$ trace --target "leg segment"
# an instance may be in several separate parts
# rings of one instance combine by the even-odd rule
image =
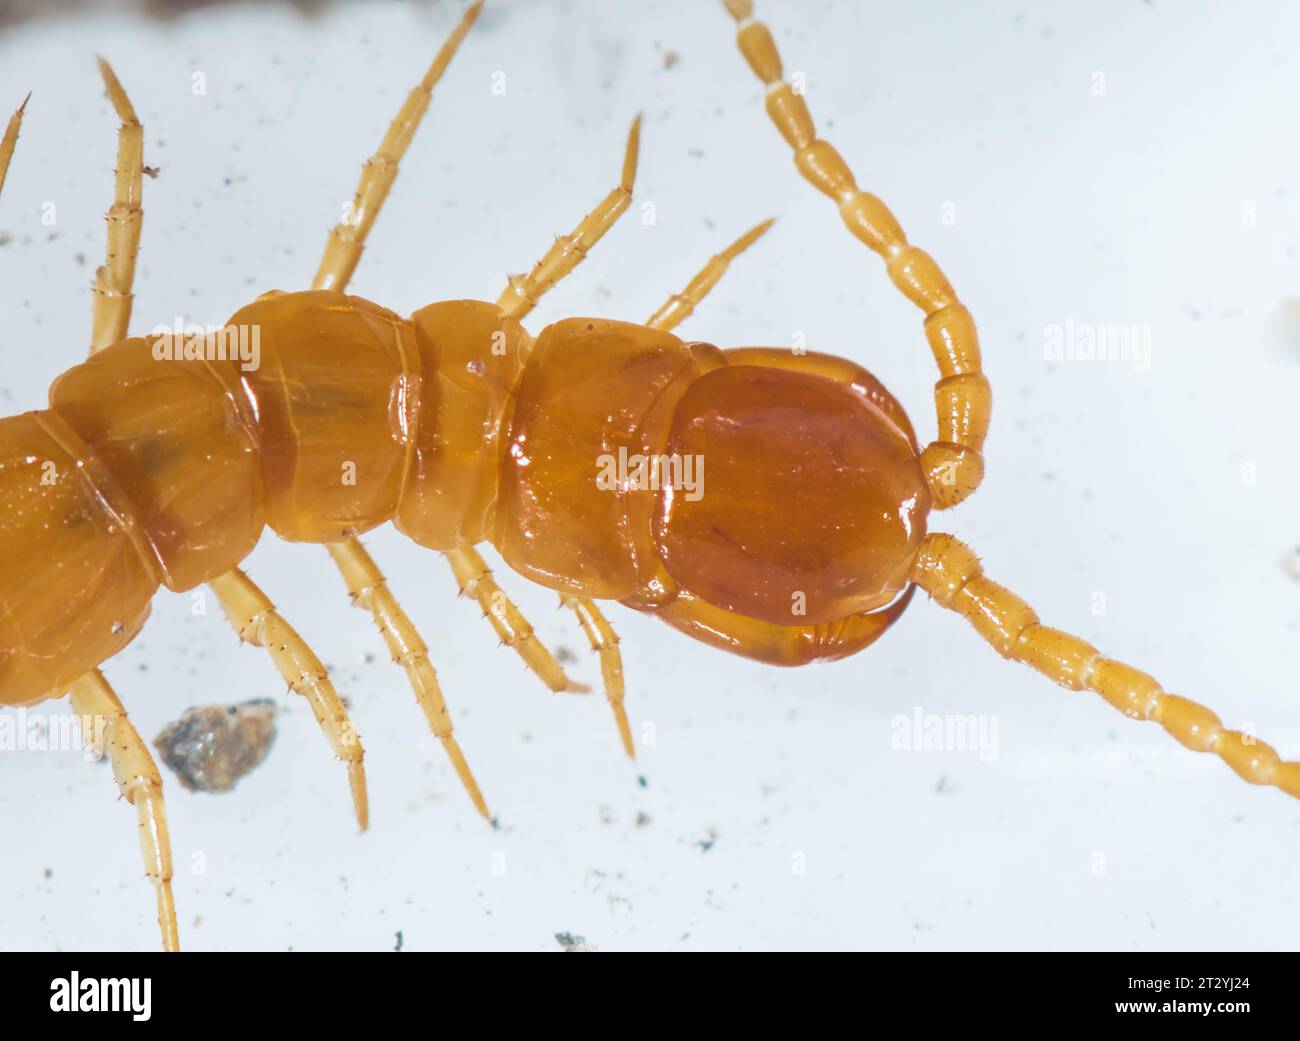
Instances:
[[[2,137],[0,137],[0,191],[2,191],[7,173],[16,145],[25,107],[30,97],[30,92],[10,118]]]
[[[737,44],[753,70],[767,87],[766,108],[775,125],[794,151],[796,167],[807,180],[837,203],[843,220],[851,233],[884,259],[888,275],[900,291],[925,312],[924,329],[942,376],[934,391],[939,424],[938,438],[923,451],[921,461],[936,509],[951,507],[970,495],[983,479],[982,449],[990,418],[991,390],[981,370],[979,347],[973,319],[931,256],[909,244],[895,218],[878,198],[860,190],[844,160],[829,142],[818,139],[804,98],[783,81],[782,63],[769,29],[752,18],[751,0],[723,0],[738,24]]]
[[[240,569],[235,568],[213,580],[210,585],[242,640],[266,648],[280,673],[292,690],[307,699],[320,726],[338,757],[346,762],[356,818],[362,831],[368,827],[368,800],[363,762],[364,750],[345,709],[319,659],[292,626],[279,615],[269,598]]]
[[[635,750],[624,702],[625,688],[619,638],[594,601],[589,598],[562,594],[561,602],[576,613],[593,651],[599,654],[605,693],[614,715],[625,752],[629,758],[635,758]]]
[[[162,932],[163,950],[170,952],[179,951],[178,927],[172,891],[173,863],[160,774],[149,750],[128,718],[124,708],[100,671],[96,669],[76,681],[69,692],[73,712],[91,725],[82,724],[87,744],[109,754],[115,778],[123,797],[137,809],[139,840],[147,875],[156,887],[159,926]]]
[[[560,236],[527,276],[511,276],[507,287],[498,298],[497,305],[509,317],[522,321],[546,292],[575,269],[630,205],[635,177],[639,150],[640,116],[633,121],[629,132],[620,182],[578,225],[570,235]]]
[[[515,605],[498,586],[481,555],[473,547],[464,546],[445,553],[462,593],[475,598],[503,643],[515,649],[527,667],[554,692],[588,693],[588,687],[571,681],[549,650],[539,641],[530,625]]]
[[[395,662],[405,669],[419,705],[436,737],[440,740],[458,776],[480,814],[489,819],[488,810],[478,786],[454,736],[451,718],[425,644],[387,586],[384,575],[357,540],[328,546],[331,555],[343,576],[355,604],[370,611]]]
[[[1272,747],[1241,732],[1225,729],[1217,716],[1202,705],[1164,691],[1154,678],[1125,664],[1102,657],[1096,649],[1080,638],[1040,625],[1037,614],[1023,601],[985,576],[977,554],[950,534],[930,533],[924,541],[911,578],[937,602],[964,616],[984,639],[1002,656],[1028,665],[1060,685],[1072,690],[1088,689],[1131,718],[1156,721],[1180,743],[1196,752],[1213,752],[1250,784],[1276,786],[1287,794],[1300,799],[1300,762],[1283,762]]]
[[[775,219],[768,219],[753,228],[722,252],[712,257],[706,265],[687,285],[680,294],[673,294],[646,323],[649,327],[670,331],[692,314],[695,308],[719,282],[733,260],[752,245],[770,229]]]
[[[133,302],[132,292],[142,224],[143,129],[128,97],[108,63],[100,57],[99,68],[110,100],[122,123],[119,133],[114,202],[107,214],[108,232],[105,264],[97,270],[93,292],[94,312],[90,353],[126,338]]]
[[[484,1],[478,0],[470,6],[435,57],[420,83],[411,91],[375,153],[365,164],[347,219],[333,229],[312,285],[313,289],[345,289],[359,260],[369,233],[397,176],[398,166],[431,102],[432,91],[475,21]]]

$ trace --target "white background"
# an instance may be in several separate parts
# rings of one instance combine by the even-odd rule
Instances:
[[[553,934],[568,930],[604,950],[806,948],[1292,948],[1300,917],[1294,871],[1300,803],[1246,785],[1219,762],[997,657],[961,620],[920,597],[885,640],[848,662],[787,672],[728,657],[618,607],[634,725],[654,729],[635,766],[624,761],[603,699],[549,695],[497,642],[438,558],[383,530],[365,538],[432,647],[463,745],[501,826],[493,831],[473,813],[366,614],[353,610],[322,549],[265,538],[247,566],[332,667],[367,748],[373,828],[357,836],[342,768],[261,651],[239,646],[214,603],[195,617],[190,595],[159,594],[148,629],[106,670],[147,739],[189,706],[274,696],[284,708],[271,758],[228,795],[191,794],[167,775],[182,941],[189,949],[392,949],[399,929],[407,949],[560,949]],[[950,276],[979,322],[995,404],[986,484],[968,504],[931,522],[974,545],[992,576],[1028,598],[1043,615],[1300,758],[1300,586],[1280,561],[1300,540],[1296,445],[1300,346],[1283,301],[1300,293],[1299,7],[1284,3],[766,3],[760,4],[792,71],[804,72],[817,125]],[[525,269],[615,183],[629,118],[646,113],[637,201],[655,204],[652,226],[634,209],[528,322],[532,330],[573,313],[642,320],[721,246],[767,214],[781,218],[681,332],[725,346],[790,344],[794,336],[867,365],[906,403],[923,440],[933,435],[933,367],[916,312],[791,164],[720,5],[682,1],[491,3],[441,84],[351,288],[403,313],[440,298],[495,298],[507,272]],[[50,379],[83,356],[89,333],[89,281],[102,254],[117,127],[96,75],[95,52],[112,59],[146,126],[146,211],[134,325],[223,319],[262,290],[305,286],[364,159],[460,11],[437,4],[348,3],[307,18],[279,6],[216,8],[170,22],[87,15],[8,28],[0,39],[0,105],[34,94],[0,209],[1,402],[6,413],[41,406]],[[128,806],[117,801],[108,768],[72,752],[0,753],[0,949],[152,949],[159,942]],[[1152,365],[1044,361],[1044,329],[1066,321],[1149,325]],[[891,718],[923,710],[996,719],[999,755],[891,750]],[[547,592],[500,574],[547,640],[578,653],[577,676],[600,681],[580,632]]]

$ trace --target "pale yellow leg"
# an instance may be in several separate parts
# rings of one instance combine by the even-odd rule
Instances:
[[[93,292],[94,313],[90,354],[126,338],[133,302],[132,291],[142,225],[143,129],[127,95],[108,63],[100,57],[99,68],[110,100],[122,123],[119,132],[114,202],[107,214],[108,229],[106,263],[97,270]]]
[[[629,757],[635,758],[635,749],[625,706],[625,684],[618,636],[591,598],[562,595],[561,601],[576,613],[592,648],[600,657],[604,689],[614,715],[624,749]],[[653,328],[671,330],[688,317],[720,280],[733,260],[757,241],[774,223],[769,218],[753,228],[720,253],[714,256],[680,293],[672,295],[646,324]]]
[[[696,307],[719,282],[734,259],[751,246],[772,227],[775,219],[768,219],[753,228],[722,252],[713,256],[705,266],[687,285],[680,293],[671,295],[665,303],[646,323],[650,327],[667,331],[671,330],[692,314]]]
[[[549,650],[537,638],[532,627],[514,604],[499,587],[482,557],[474,548],[466,546],[445,552],[462,593],[475,598],[503,643],[513,648],[526,664],[553,692],[588,693],[588,687],[571,681]]]
[[[80,678],[70,690],[73,711],[100,726],[122,794],[137,808],[140,842],[147,873],[157,888],[158,920],[162,930],[164,951],[179,950],[177,922],[171,887],[173,872],[161,778],[148,748],[130,723],[124,709],[99,669]],[[91,354],[126,337],[133,299],[132,292],[142,221],[143,129],[125,92],[108,63],[102,57],[97,61],[109,98],[122,124],[119,130],[114,202],[107,214],[108,229],[105,265],[97,269],[93,297]],[[13,147],[8,131],[0,148],[0,182]],[[10,128],[16,137],[17,125],[11,120]]]
[[[8,170],[16,145],[22,121],[24,109],[30,98],[30,92],[9,120],[3,135],[0,139],[0,192],[2,192]]]
[[[158,918],[164,951],[179,951],[178,926],[172,891],[173,863],[160,774],[148,748],[128,718],[125,709],[100,671],[96,669],[77,680],[69,691],[73,712],[81,718],[87,744],[110,756],[114,776],[122,795],[137,811],[139,841],[147,875],[156,887]]]
[[[366,163],[346,219],[332,229],[311,288],[345,290],[361,257],[368,236],[396,178],[400,162],[430,104],[434,88],[483,7],[480,0],[469,7],[432,62],[420,83],[410,92],[375,153]],[[423,640],[386,585],[381,571],[357,539],[351,539],[327,547],[356,602],[370,610],[396,662],[404,667],[419,703],[435,735],[439,738],[474,805],[485,818],[489,816],[482,794],[452,732],[452,723]]]
[[[513,276],[496,303],[506,315],[520,321],[547,291],[573,271],[630,205],[639,155],[640,116],[635,118],[629,132],[619,184],[568,235],[560,236],[527,276]],[[481,556],[471,548],[463,548],[446,554],[462,590],[476,596],[502,640],[515,648],[528,665],[553,690],[586,691],[587,687],[571,682],[547,649],[537,640],[529,624],[497,586]],[[635,755],[624,705],[624,683],[617,636],[591,599],[566,597],[561,599],[575,610],[594,649],[600,653],[605,688],[628,756]]]
[[[1250,784],[1275,786],[1292,797],[1300,798],[1300,762],[1284,762],[1272,747],[1250,735],[1225,728],[1214,712],[1196,702],[1165,692],[1154,678],[1121,662],[1102,657],[1096,649],[1078,637],[1041,625],[1036,613],[1023,600],[985,576],[978,555],[952,535],[932,532],[924,539],[911,578],[938,603],[962,615],[1001,656],[1024,663],[1067,689],[1092,691],[1130,718],[1157,722],[1180,743],[1196,752],[1213,752]]]
[[[624,674],[618,636],[595,602],[589,598],[562,594],[561,602],[576,613],[593,651],[599,654],[605,693],[614,715],[622,742],[628,758],[635,758],[635,750],[624,702],[625,694]]]
[[[633,122],[629,132],[620,182],[578,225],[571,234],[559,237],[527,276],[511,276],[508,285],[497,301],[497,306],[509,317],[522,321],[544,294],[573,270],[627,209],[631,202],[638,158],[641,121],[639,115]]]
[[[306,698],[321,728],[339,758],[346,762],[356,818],[362,831],[368,827],[368,804],[364,766],[364,751],[355,729],[320,660],[290,624],[281,617],[268,598],[240,569],[235,568],[213,580],[210,585],[243,641],[266,648],[280,673],[292,690]]]
[[[370,611],[386,643],[394,661],[405,669],[418,702],[434,734],[441,742],[456,772],[481,816],[490,817],[483,797],[453,733],[452,721],[435,671],[429,660],[427,648],[419,634],[390,591],[382,573],[358,542],[353,541],[330,545],[329,550],[344,579],[356,605]]]
[[[312,285],[312,289],[344,289],[351,277],[363,251],[366,239],[398,173],[398,166],[431,102],[433,89],[478,16],[484,0],[479,0],[468,8],[458,24],[437,54],[421,82],[411,91],[375,153],[364,165],[360,181],[346,219],[331,231],[324,254]]]

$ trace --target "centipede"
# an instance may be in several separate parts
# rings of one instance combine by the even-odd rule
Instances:
[[[1226,727],[1215,713],[1073,635],[1044,625],[1029,604],[985,575],[979,556],[956,536],[931,529],[931,515],[958,507],[982,485],[992,400],[973,317],[933,258],[909,240],[885,202],[860,187],[846,159],[818,133],[803,93],[787,80],[774,37],[745,0],[723,0],[742,57],[763,87],[764,105],[803,179],[833,203],[847,232],[883,261],[886,277],[918,310],[935,366],[936,436],[923,445],[901,403],[868,371],[849,359],[786,347],[718,347],[673,333],[772,223],[765,219],[717,254],[644,322],[570,317],[530,334],[523,324],[541,298],[575,269],[632,204],[642,125],[632,121],[617,185],[494,300],[437,301],[405,317],[346,291],[437,84],[484,6],[468,6],[364,166],[351,206],[330,233],[309,289],[264,292],[212,330],[129,336],[144,211],[144,128],[116,71],[101,57],[98,68],[120,127],[105,260],[94,275],[90,356],[54,380],[46,407],[0,421],[0,706],[27,706],[65,697],[109,759],[123,798],[134,807],[146,874],[155,891],[163,950],[181,949],[162,774],[102,667],[143,631],[155,592],[210,589],[242,641],[264,649],[291,691],[305,699],[333,753],[343,763],[359,828],[370,820],[363,745],[326,667],[241,565],[269,529],[281,539],[324,546],[355,604],[370,613],[475,812],[490,820],[489,806],[458,740],[428,647],[359,537],[385,524],[447,560],[463,594],[479,605],[497,636],[550,691],[582,692],[495,578],[477,547],[489,545],[519,577],[558,593],[599,660],[602,686],[624,753],[636,756],[618,637],[601,604],[614,601],[717,649],[775,666],[799,666],[856,655],[884,636],[919,591],[966,620],[995,652],[1070,690],[1092,692],[1129,719],[1154,722],[1188,750],[1215,755],[1242,779],[1300,799],[1300,767],[1251,734]],[[30,96],[15,111],[0,142],[0,192],[32,104]]]

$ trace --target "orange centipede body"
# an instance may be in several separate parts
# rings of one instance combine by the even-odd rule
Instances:
[[[448,559],[462,590],[479,602],[499,635],[553,691],[579,690],[498,585],[474,547],[489,543],[516,573],[561,594],[600,656],[603,684],[627,755],[634,753],[617,638],[596,601],[612,601],[657,616],[696,640],[770,664],[792,666],[854,654],[880,638],[919,589],[966,618],[997,652],[1071,689],[1093,691],[1132,719],[1155,721],[1189,749],[1215,753],[1245,780],[1300,797],[1300,763],[1284,762],[1267,744],[1225,727],[1213,713],[1075,637],[1042,625],[1030,606],[985,576],[975,553],[951,535],[930,531],[931,513],[959,505],[981,484],[992,402],[973,319],[932,257],[910,242],[884,202],[858,186],[847,162],[816,130],[803,96],[786,83],[775,42],[744,0],[726,0],[744,59],[766,87],[766,107],[803,177],[833,202],[848,232],[882,258],[888,279],[918,308],[937,367],[937,436],[923,445],[897,400],[860,365],[828,355],[762,347],[723,349],[672,333],[771,222],[763,222],[718,255],[644,324],[575,317],[530,333],[522,323],[542,295],[571,271],[631,204],[641,128],[633,122],[619,184],[496,301],[437,302],[404,317],[345,290],[436,83],[480,12],[471,5],[367,163],[347,219],[331,232],[311,290],[264,293],[214,330],[127,335],[142,221],[143,127],[108,63],[100,68],[122,125],[106,262],[96,275],[91,356],[53,382],[47,407],[0,421],[0,705],[26,705],[69,694],[77,714],[95,718],[123,793],[137,808],[147,872],[157,888],[164,947],[179,948],[161,775],[100,668],[142,631],[154,592],[210,586],[244,641],[265,647],[291,688],[306,698],[334,751],[346,764],[358,822],[369,819],[362,745],[320,660],[240,567],[268,527],[283,539],[326,545],[357,603],[370,611],[479,813],[489,810],[459,745],[426,647],[357,537],[385,523]],[[0,188],[18,139],[20,107],[0,144]]]

